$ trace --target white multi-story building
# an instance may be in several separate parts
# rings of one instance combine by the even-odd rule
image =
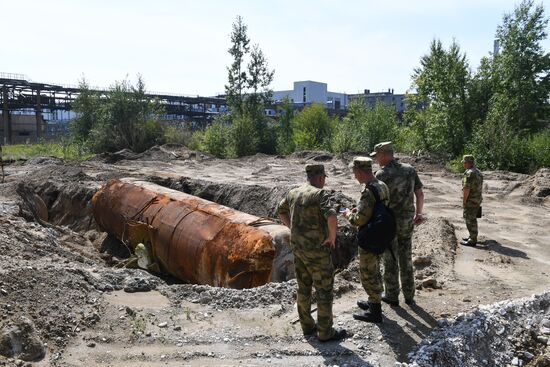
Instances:
[[[273,100],[275,104],[280,103],[283,98],[287,97],[297,106],[303,106],[310,105],[313,103],[318,103],[324,105],[327,109],[336,110],[346,109],[348,105],[348,98],[347,94],[328,91],[326,83],[311,81],[295,81],[293,90],[275,91],[273,93]]]

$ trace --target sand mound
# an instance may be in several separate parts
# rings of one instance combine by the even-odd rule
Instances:
[[[527,179],[523,186],[525,189],[525,195],[530,197],[541,198],[545,198],[550,196],[550,168],[540,168],[534,175]]]

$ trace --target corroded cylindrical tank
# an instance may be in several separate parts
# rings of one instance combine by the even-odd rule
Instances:
[[[129,235],[129,227],[132,222],[140,222],[149,224],[152,250],[160,268],[173,276],[190,283],[236,288],[248,288],[258,286],[271,281],[281,281],[293,277],[292,255],[288,246],[290,232],[285,226],[222,206],[197,197],[147,182],[126,179],[109,181],[95,194],[92,200],[94,217],[100,228],[124,241]]]

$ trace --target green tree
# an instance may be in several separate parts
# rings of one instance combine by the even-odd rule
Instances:
[[[231,42],[231,46],[228,51],[233,59],[231,66],[227,68],[228,72],[228,83],[225,87],[227,103],[233,112],[238,115],[242,115],[244,111],[244,104],[243,99],[247,83],[247,75],[244,66],[246,54],[249,52],[250,46],[249,47],[250,40],[247,35],[247,27],[241,16],[237,16],[236,21],[232,24]]]
[[[76,99],[73,106],[74,110],[77,114],[77,117],[71,121],[70,127],[73,138],[78,142],[82,143],[87,141],[91,130],[97,123],[99,118],[98,114],[100,103],[100,96],[95,92],[91,90],[88,83],[84,77],[79,82],[80,93]]]
[[[201,150],[208,152],[219,158],[223,158],[226,157],[227,153],[228,136],[230,132],[230,128],[227,122],[227,116],[223,115],[217,116],[213,123],[205,129],[201,144]]]
[[[471,143],[467,145],[467,150],[476,157],[476,161],[479,166],[484,169],[512,170],[518,172],[527,172],[529,168],[529,155],[528,146],[524,138],[517,134],[516,130],[508,124],[501,122],[507,118],[505,106],[498,106],[491,111],[488,116],[486,121],[477,128],[472,136]],[[504,99],[492,102],[500,105],[506,103]]]
[[[257,44],[252,47],[250,55],[250,60],[248,66],[248,76],[247,80],[248,92],[245,99],[245,111],[252,119],[258,138],[258,151],[268,154],[274,154],[276,151],[276,137],[273,126],[269,122],[264,112],[267,105],[270,104],[272,97],[272,91],[269,87],[274,78],[274,71],[269,69],[267,61],[264,54]]]
[[[274,71],[269,69],[267,60],[264,54],[257,44],[254,45],[250,54],[250,59],[247,70],[248,70],[247,83],[247,94],[244,102],[245,106],[245,110],[255,121],[264,119],[264,107],[271,102],[272,95],[272,91],[269,87],[274,78]]]
[[[387,105],[380,102],[373,107],[366,110],[365,121],[361,125],[361,143],[359,148],[364,151],[372,151],[374,145],[382,141],[391,141],[395,140],[397,132],[397,119],[395,107],[391,105]]]
[[[483,57],[478,68],[476,73],[472,76],[468,90],[468,113],[473,124],[478,124],[483,123],[487,117],[489,111],[491,99],[494,93],[493,62],[493,57]]]
[[[277,133],[277,153],[286,155],[291,153],[295,150],[294,144],[292,138],[292,127],[291,123],[294,116],[294,111],[293,104],[288,96],[284,96],[282,100],[280,105],[277,107],[279,123]]]
[[[271,103],[272,91],[269,87],[274,78],[274,71],[269,69],[268,63],[264,53],[257,44],[250,48],[250,40],[247,34],[247,27],[244,23],[242,17],[238,16],[232,28],[230,54],[233,60],[228,68],[228,83],[225,87],[228,105],[235,120],[242,122],[249,119],[253,122],[256,151],[272,154],[276,152],[276,140],[273,127],[269,124],[264,112],[265,106]],[[235,142],[234,146],[243,146],[239,142]]]
[[[315,103],[310,106],[304,107],[295,117],[292,122],[293,142],[297,150],[305,150],[328,149],[330,146],[330,142],[334,127],[334,121],[328,115],[323,105]]]
[[[494,107],[506,110],[494,112],[506,119],[501,123],[507,123],[513,128],[518,130],[537,131],[541,126],[540,121],[548,117],[548,97],[550,93],[550,54],[544,52],[541,42],[547,37],[546,29],[549,21],[544,14],[544,9],[542,5],[535,6],[532,0],[523,0],[515,9],[512,14],[506,14],[503,19],[503,24],[498,26],[496,36],[500,46],[500,51],[494,58],[493,73],[496,98],[503,103],[493,103]]]
[[[540,132],[539,132],[530,137],[529,142],[529,151],[530,155],[534,160],[534,164],[535,168],[542,167],[550,167],[550,130],[545,130]]]
[[[363,101],[353,100],[349,103],[347,115],[340,121],[336,121],[335,131],[332,140],[331,146],[333,151],[336,152],[362,151],[366,144],[364,140],[362,125],[366,120],[367,112],[365,104]]]
[[[374,107],[367,108],[363,100],[355,100],[350,103],[348,113],[341,122],[337,123],[336,131],[333,137],[332,149],[336,152],[354,151],[359,152],[369,152],[373,150],[374,145],[382,141],[391,141],[395,140],[397,132],[397,119],[395,107],[381,102],[377,103]]]
[[[115,151],[126,148],[136,152],[141,152],[154,145],[163,143],[164,137],[163,129],[159,122],[159,116],[164,111],[157,100],[152,100],[146,96],[145,84],[139,75],[135,87],[127,80],[116,82],[104,96],[94,95],[94,103],[98,107],[93,111],[83,111],[81,118],[86,121],[94,121],[93,126],[89,131],[88,142],[94,152]],[[85,117],[86,112],[96,114],[94,118]]]
[[[420,135],[425,148],[434,152],[450,156],[455,156],[463,152],[464,144],[472,128],[472,120],[469,114],[467,94],[469,82],[471,77],[466,55],[461,53],[460,48],[456,42],[452,43],[448,50],[445,50],[440,40],[433,40],[430,46],[430,53],[421,58],[419,67],[415,69],[412,76],[413,82],[412,86],[417,93],[409,96],[408,103],[412,105],[422,105],[426,107],[421,110],[410,110],[407,114],[407,119],[412,120]]]
[[[513,13],[504,16],[502,25],[498,25],[496,37],[500,46],[500,52],[483,62],[478,73],[476,88],[472,88],[472,96],[484,95],[478,101],[489,101],[481,109],[487,106],[485,120],[478,123],[472,140],[467,149],[478,156],[478,161],[481,167],[525,172],[545,164],[547,150],[540,149],[540,145],[547,141],[544,134],[537,133],[543,125],[543,121],[548,119],[548,97],[550,93],[550,55],[542,50],[541,42],[547,37],[545,29],[548,23],[542,5],[536,6],[532,1],[524,0],[515,9]]]
[[[239,116],[233,116],[233,121],[229,131],[229,136],[230,138],[228,143],[229,151],[229,156],[234,157],[248,156],[257,153],[258,149],[258,141],[259,141],[256,129],[252,120],[248,115],[241,115]]]

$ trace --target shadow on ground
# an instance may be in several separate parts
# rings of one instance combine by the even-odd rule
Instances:
[[[360,356],[350,349],[345,347],[340,344],[341,341],[320,342],[317,338],[308,338],[308,343],[318,351],[324,360],[324,365],[329,366],[345,364],[369,367],[375,367],[366,361]]]
[[[411,333],[415,333],[418,338],[422,339],[426,338],[437,324],[437,320],[428,313],[420,306],[416,304],[408,308],[398,307],[394,307],[393,309],[397,316],[401,318],[405,322],[404,326],[409,330],[405,330],[398,321],[384,317],[383,323],[377,324],[384,338],[395,353],[396,357],[399,362],[408,362],[407,356],[418,343],[411,337]]]
[[[506,256],[522,258],[525,259],[530,259],[524,251],[523,251],[508,247],[503,245],[497,241],[493,240],[487,240],[479,243],[475,248],[483,250],[489,250]]]

